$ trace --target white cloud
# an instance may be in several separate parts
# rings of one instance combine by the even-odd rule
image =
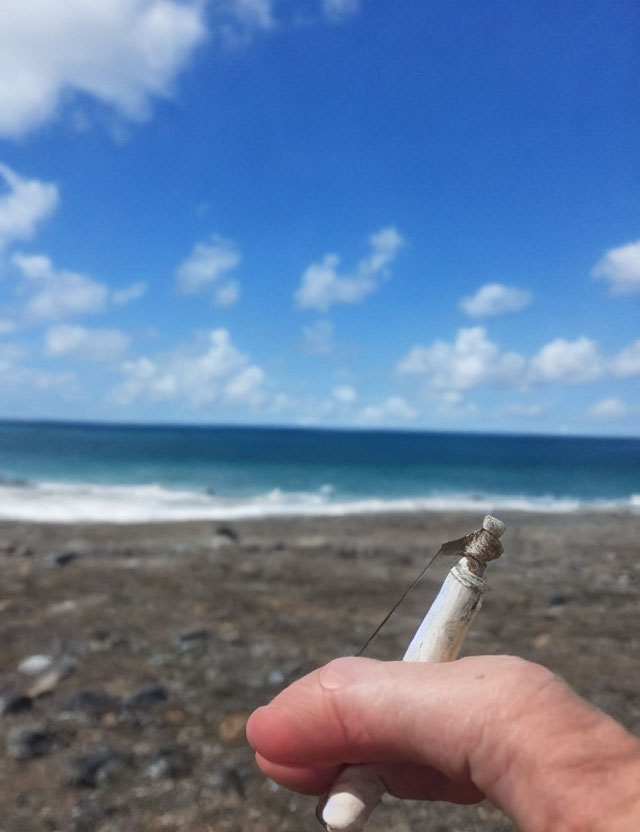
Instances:
[[[592,271],[592,276],[607,281],[613,294],[628,294],[640,291],[640,240],[609,250],[595,266]]]
[[[625,403],[617,397],[612,396],[601,400],[595,403],[588,411],[588,416],[593,419],[599,421],[618,421],[626,418],[629,414],[629,409]]]
[[[264,400],[263,386],[265,378],[263,370],[250,362],[248,357],[234,347],[227,329],[211,330],[204,346],[200,348],[174,352],[155,359],[144,357],[122,363],[121,370],[125,378],[113,393],[119,403],[128,404],[140,398],[152,400],[185,400],[195,406],[217,403],[228,405],[240,405],[257,406]]]
[[[348,385],[339,385],[333,389],[332,394],[335,399],[341,404],[350,405],[354,404],[358,399],[357,393],[353,387]]]
[[[464,297],[459,304],[462,311],[470,317],[483,317],[494,316],[522,309],[530,304],[533,296],[531,292],[507,286],[497,283],[490,283],[483,286],[472,296]]]
[[[640,338],[624,349],[613,358],[611,362],[611,368],[614,375],[620,377],[626,377],[640,374]]]
[[[45,335],[45,349],[47,354],[53,357],[68,356],[94,361],[111,361],[120,357],[127,347],[130,341],[129,337],[119,330],[115,329],[87,329],[81,326],[61,324],[48,329]]]
[[[149,288],[145,282],[137,282],[121,290],[114,290],[112,293],[113,302],[117,305],[125,305],[144,296]]]
[[[4,318],[0,318],[0,336],[10,334],[14,332],[17,328],[15,322],[9,319]]]
[[[440,340],[434,342],[431,346],[415,345],[406,356],[397,363],[397,370],[400,374],[423,376],[432,388],[447,390],[462,390],[480,386],[515,385],[523,381],[525,361],[524,357],[516,353],[502,353],[498,346],[487,338],[486,330],[482,327],[459,329],[455,342],[451,343]]]
[[[58,189],[54,184],[23,178],[6,165],[0,164],[0,179],[6,187],[6,192],[0,194],[0,250],[16,240],[29,239],[34,235],[37,225],[47,218],[56,208],[59,200]],[[0,103],[0,120],[2,107]]]
[[[407,403],[405,399],[399,396],[391,396],[380,404],[367,406],[360,412],[360,419],[364,422],[374,424],[380,424],[411,421],[417,418],[418,414],[417,410]]]
[[[340,275],[337,270],[341,259],[335,254],[327,254],[320,262],[311,264],[303,274],[301,283],[295,294],[296,303],[301,308],[311,308],[325,313],[333,304],[357,304],[377,289],[380,279],[388,276],[388,266],[394,259],[398,251],[404,243],[403,239],[394,227],[387,227],[370,236],[369,241],[371,250],[368,256],[361,260],[353,274]]]
[[[317,355],[327,355],[334,351],[333,334],[334,329],[332,322],[325,320],[319,320],[313,324],[302,328],[305,342],[306,352]]]
[[[57,389],[67,393],[74,384],[75,378],[72,373],[49,373],[40,369],[26,366],[22,363],[26,355],[24,349],[14,345],[0,345],[0,387],[5,391],[9,388],[27,388],[42,391]]]
[[[359,11],[360,5],[360,0],[323,0],[324,11],[330,20],[339,21],[355,14]]]
[[[465,401],[464,396],[460,391],[457,390],[453,391],[445,391],[440,395],[439,400],[443,406],[455,408],[463,405]]]
[[[23,311],[26,321],[33,322],[55,320],[102,311],[105,307],[109,296],[108,288],[103,284],[81,274],[62,269],[55,269],[49,258],[41,255],[30,255],[15,253],[10,260],[23,277],[20,293],[28,295]]]
[[[596,342],[584,336],[571,340],[557,338],[541,347],[529,360],[517,353],[502,352],[497,344],[490,341],[483,326],[459,330],[453,343],[438,340],[429,346],[417,344],[396,364],[396,371],[401,375],[422,376],[431,392],[465,390],[470,388],[503,386],[521,388],[534,384],[548,384],[583,385],[610,378],[640,375],[640,339],[628,346],[612,357],[603,356]],[[524,410],[514,408],[512,412],[527,415]],[[528,415],[536,415],[533,410]]]
[[[228,404],[233,404],[257,406],[264,400],[264,394],[262,386],[265,379],[265,375],[262,369],[256,366],[249,366],[230,378],[225,385],[222,397],[224,402]]]
[[[559,382],[570,384],[582,384],[599,380],[607,373],[607,365],[595,341],[583,336],[571,341],[562,338],[558,338],[543,346],[538,353],[531,358],[529,378],[533,383]]]
[[[194,294],[223,277],[230,271],[237,267],[241,260],[241,255],[234,242],[217,235],[213,235],[211,243],[196,243],[190,255],[178,268],[176,272],[179,289],[187,294]]]
[[[220,286],[214,293],[214,305],[220,308],[227,308],[233,306],[238,301],[240,294],[240,288],[237,281],[231,280]]]
[[[55,116],[72,94],[86,94],[115,109],[127,119],[140,120],[148,115],[152,98],[170,96],[175,77],[186,64],[194,49],[205,37],[204,14],[205,4],[196,0],[112,0],[100,2],[73,0],[57,3],[50,0],[22,0],[18,3],[3,3],[0,33],[0,136],[16,137],[36,128]]]
[[[273,17],[271,0],[218,0],[215,10],[219,18],[219,24],[224,34],[232,43],[244,38],[249,31],[256,29],[267,30],[273,28],[275,24]]]

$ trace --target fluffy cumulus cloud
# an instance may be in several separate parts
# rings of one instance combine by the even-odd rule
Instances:
[[[48,257],[41,255],[28,255],[16,252],[10,260],[22,276],[22,283],[19,289],[20,293],[27,296],[23,309],[23,316],[29,322],[53,321],[76,316],[99,312],[105,308],[109,297],[109,290],[105,285],[87,276],[64,269],[56,269]]]
[[[275,24],[271,0],[217,0],[213,10],[215,14],[215,26],[217,31],[231,43],[246,39],[247,35],[254,30],[267,30],[273,28]]]
[[[236,268],[241,262],[241,254],[234,242],[218,235],[213,235],[210,242],[200,242],[196,243],[187,259],[181,263],[176,271],[176,275],[179,289],[186,294],[195,294],[215,283],[220,283],[216,288],[214,294],[214,303],[219,306],[231,306],[237,301],[239,294],[239,284],[235,281],[226,279],[229,272]]]
[[[607,379],[624,378],[640,375],[640,339],[611,356],[603,355],[597,342],[584,336],[573,339],[557,338],[542,346],[530,359],[518,353],[502,351],[498,345],[490,341],[483,326],[459,330],[453,343],[439,340],[428,346],[417,344],[396,364],[396,371],[402,376],[415,376],[423,380],[430,396],[438,396],[439,403],[443,405],[442,391],[448,393],[475,388],[508,387],[522,390],[535,385],[558,384],[571,386],[594,383]],[[511,412],[522,415],[537,415],[534,411],[527,413],[516,408]]]
[[[604,421],[611,422],[623,420],[629,415],[629,408],[620,398],[612,396],[602,399],[589,408],[588,413],[589,418],[598,421]]]
[[[464,297],[460,303],[461,310],[467,315],[474,318],[494,316],[516,311],[524,308],[530,304],[532,299],[532,292],[496,283],[490,283],[481,287],[474,295]]]
[[[438,340],[430,346],[416,345],[397,363],[397,371],[402,375],[415,375],[424,377],[433,389],[462,390],[480,386],[515,385],[522,382],[525,364],[525,358],[517,353],[501,352],[499,347],[488,339],[486,331],[483,327],[461,328],[454,342]]]
[[[339,21],[356,14],[359,10],[360,6],[360,0],[323,0],[323,5],[325,13],[330,20]]]
[[[56,389],[64,393],[73,387],[75,379],[72,373],[65,372],[61,373],[51,373],[36,367],[30,367],[25,364],[26,353],[23,349],[15,345],[0,345],[0,384],[3,390],[22,388],[40,391],[48,391]]]
[[[42,182],[36,179],[28,179],[21,176],[4,164],[0,164],[0,250],[17,240],[30,239],[35,233],[38,225],[55,211],[59,200],[58,189],[54,184]],[[2,116],[0,103],[0,120]]]
[[[188,350],[177,351],[159,358],[142,357],[122,363],[121,369],[124,379],[114,392],[115,399],[123,404],[129,404],[139,399],[158,400],[184,400],[197,407],[210,404],[246,406],[258,406],[265,401],[264,383],[265,373],[234,345],[227,330],[217,329],[210,332],[204,345]]]
[[[640,374],[640,338],[618,353],[613,359],[611,363],[611,368],[614,375],[622,378]]]
[[[358,304],[376,290],[381,280],[389,275],[388,267],[395,258],[404,241],[395,228],[387,226],[369,237],[370,252],[358,265],[353,273],[339,274],[340,257],[332,253],[326,254],[322,260],[309,266],[304,273],[300,285],[295,294],[295,299],[299,308],[313,309],[326,313],[331,306],[338,304]]]
[[[240,287],[238,282],[234,280],[230,280],[225,282],[215,290],[213,300],[215,306],[222,308],[227,308],[236,304],[240,295]]]
[[[113,302],[117,305],[125,305],[144,296],[148,289],[148,285],[144,282],[139,281],[132,284],[128,287],[118,290],[114,290],[112,294]]]
[[[413,407],[403,398],[399,396],[391,396],[381,403],[367,406],[361,411],[360,416],[361,421],[370,424],[380,425],[385,424],[411,421],[417,418],[419,412]]]
[[[45,350],[47,355],[54,357],[69,356],[85,360],[98,361],[111,361],[121,357],[129,344],[130,338],[118,329],[88,329],[77,325],[61,324],[48,329],[45,334]]]
[[[640,291],[640,240],[609,250],[592,270],[593,277],[604,280],[608,283],[613,294],[628,294]]]
[[[115,109],[125,118],[137,120],[147,117],[153,97],[170,95],[175,76],[186,64],[194,49],[205,38],[204,3],[193,0],[112,0],[98,2],[73,0],[57,3],[46,0],[22,0],[18,3],[4,3],[0,31],[0,135],[7,137],[19,136],[39,126],[56,115],[62,103],[75,93],[86,94]]]
[[[333,389],[332,394],[335,400],[339,403],[345,405],[351,405],[355,403],[358,397],[355,389],[349,385],[339,385]]]
[[[46,255],[15,252],[10,260],[19,277],[16,293],[20,304],[14,312],[14,321],[23,324],[39,324],[103,312],[110,304],[121,306],[143,296],[147,288],[145,283],[135,283],[128,287],[112,291],[103,283],[83,274],[56,267]]]
[[[562,338],[558,338],[543,346],[538,353],[531,358],[529,376],[531,381],[535,383],[559,382],[566,384],[583,384],[599,380],[607,373],[607,363],[602,355],[596,342],[583,336],[572,341]]]

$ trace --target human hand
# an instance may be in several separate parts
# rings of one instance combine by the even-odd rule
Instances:
[[[339,659],[299,680],[251,716],[247,729],[248,740],[256,750],[257,763],[265,774],[285,786],[302,792],[321,794],[331,785],[344,763],[373,763],[390,793],[400,797],[470,803],[488,796],[525,832],[576,830],[640,830],[640,743],[609,718],[577,696],[563,681],[541,666],[512,657],[470,657],[445,664],[379,662],[368,659]]]

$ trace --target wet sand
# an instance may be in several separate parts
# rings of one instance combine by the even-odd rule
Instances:
[[[479,527],[482,516],[465,514],[414,514],[385,516],[139,525],[46,525],[0,522],[0,705],[4,712],[0,720],[0,826],[4,832],[126,832],[133,830],[280,832],[316,828],[314,801],[276,788],[257,773],[243,735],[246,716],[294,678],[335,656],[355,653],[378,621],[440,543]],[[514,653],[543,663],[560,674],[586,697],[640,735],[640,516],[584,515],[550,516],[506,513],[505,555],[491,567],[491,590],[465,644],[465,653]],[[510,830],[514,827],[493,808],[410,803],[387,799],[367,827],[373,832]],[[439,562],[391,620],[368,653],[379,658],[398,658],[450,564]],[[19,672],[20,663],[32,656],[49,657],[32,663]]]

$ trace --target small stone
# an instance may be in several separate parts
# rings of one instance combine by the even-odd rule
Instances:
[[[53,569],[66,566],[74,561],[78,558],[78,553],[71,551],[64,551],[66,552],[53,553],[46,556],[43,561],[45,567]]]
[[[22,713],[33,708],[33,700],[28,696],[22,693],[18,693],[16,694],[10,695],[0,700],[0,712],[2,716]]]
[[[48,754],[53,748],[56,742],[56,735],[46,727],[42,726],[29,727],[17,726],[8,732],[6,739],[6,748],[8,756],[17,760],[24,760]]]
[[[177,640],[177,647],[183,652],[189,652],[203,647],[210,637],[210,632],[205,629],[196,629],[180,634]]]
[[[55,665],[41,675],[37,677],[27,689],[27,693],[30,697],[35,698],[50,693],[57,688],[58,684],[65,678],[71,675],[75,670],[77,666],[77,662],[72,657],[63,657],[55,663]]]
[[[283,684],[286,677],[284,673],[280,670],[273,670],[268,673],[266,681],[268,686],[278,686]]]
[[[246,712],[228,714],[222,719],[218,726],[218,733],[220,740],[226,744],[233,744],[244,740],[245,733],[245,729],[249,716]]]
[[[127,760],[124,754],[117,750],[106,748],[99,748],[77,757],[72,760],[71,785],[93,788],[115,779],[126,764]]]
[[[534,648],[539,649],[544,649],[550,644],[551,640],[551,635],[548,633],[541,633],[533,639],[532,644]]]
[[[224,524],[216,527],[215,534],[216,537],[225,537],[231,542],[236,542],[240,539],[238,533],[232,526]]]
[[[169,710],[165,715],[165,722],[170,725],[177,726],[182,725],[185,721],[186,716],[184,712],[180,710],[175,709],[173,710]]]
[[[241,799],[245,797],[244,777],[247,773],[240,767],[225,766],[218,769],[214,773],[210,779],[211,786],[222,791],[234,791]]]
[[[47,670],[53,665],[54,661],[53,657],[43,654],[35,654],[22,660],[18,666],[18,671],[26,675],[37,675]]]
[[[169,695],[167,690],[162,684],[154,684],[142,687],[125,697],[123,701],[123,706],[130,709],[145,708],[158,704],[167,700]]]
[[[186,755],[181,749],[175,748],[165,748],[160,750],[148,768],[147,773],[151,779],[157,779],[168,778],[177,779],[187,776],[190,772],[191,767]]]
[[[76,600],[68,599],[51,605],[47,608],[47,612],[54,615],[61,615],[73,613],[79,608],[79,604]]]
[[[103,715],[101,719],[101,723],[103,727],[110,728],[115,728],[118,724],[118,717],[116,713],[112,712],[108,712]]]

